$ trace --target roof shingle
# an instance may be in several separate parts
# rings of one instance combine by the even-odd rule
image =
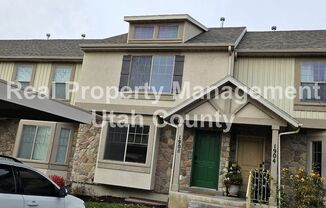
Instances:
[[[326,49],[326,30],[308,30],[306,31],[276,31],[254,32],[247,32],[241,41],[237,48],[237,49],[242,50],[301,50],[303,51],[309,49]]]

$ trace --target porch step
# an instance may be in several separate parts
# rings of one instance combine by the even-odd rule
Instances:
[[[218,199],[220,200],[213,202],[215,203],[209,203],[198,201],[190,201],[188,205],[188,208],[245,208],[246,206],[246,202],[240,201],[235,201],[227,199]]]

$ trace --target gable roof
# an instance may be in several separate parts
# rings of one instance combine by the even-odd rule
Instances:
[[[238,52],[253,51],[261,52],[268,51],[295,51],[299,52],[310,51],[322,51],[326,52],[326,30],[304,30],[300,31],[275,31],[253,32],[248,32],[245,34],[237,48]]]
[[[198,99],[204,97],[204,96],[209,94],[220,87],[226,84],[230,83],[242,90],[252,98],[259,102],[261,104],[269,109],[287,122],[294,127],[298,127],[302,125],[295,119],[290,115],[273,104],[264,98],[259,94],[256,92],[252,90],[242,83],[231,76],[230,77],[229,75],[224,78],[216,83],[210,86],[203,90],[197,95],[192,96],[186,100],[169,111],[162,119],[166,119],[175,114],[184,110]]]

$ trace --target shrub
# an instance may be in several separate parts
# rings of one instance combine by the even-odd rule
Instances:
[[[235,162],[233,162],[229,164],[228,172],[226,174],[224,180],[224,182],[227,187],[231,185],[241,185],[242,183],[242,178],[240,169],[239,165]]]
[[[320,208],[325,207],[324,202],[325,193],[324,184],[324,180],[318,173],[314,172],[309,173],[305,172],[302,168],[298,168],[294,170],[284,169],[282,171],[282,184],[285,184],[281,189],[281,202],[282,208],[292,207],[301,208]]]
[[[65,187],[65,181],[63,177],[55,175],[51,175],[48,177],[60,187]]]

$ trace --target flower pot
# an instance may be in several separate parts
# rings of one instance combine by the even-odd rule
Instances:
[[[233,185],[233,184],[229,186],[228,189],[228,195],[231,196],[238,196],[238,194],[240,190],[240,185]]]

